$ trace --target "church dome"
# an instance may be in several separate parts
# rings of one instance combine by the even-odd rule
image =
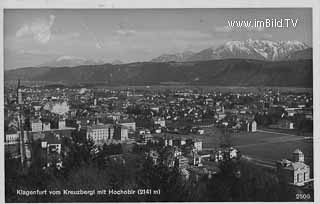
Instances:
[[[303,154],[303,153],[300,149],[296,149],[296,151],[295,149],[293,153],[296,154]]]
[[[292,154],[293,158],[293,162],[304,162],[304,156],[303,152],[299,149],[296,149]]]

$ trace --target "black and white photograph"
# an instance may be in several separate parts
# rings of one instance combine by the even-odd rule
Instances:
[[[134,202],[313,202],[315,170],[314,153],[313,38],[313,8],[280,7],[276,8],[164,8],[106,9],[8,8],[3,10],[3,75],[4,173],[5,203]]]

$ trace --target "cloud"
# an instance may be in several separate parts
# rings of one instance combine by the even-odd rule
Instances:
[[[234,31],[239,32],[244,32],[242,31],[249,32],[261,32],[265,30],[264,27],[244,27],[246,26],[240,27],[238,27],[234,26],[236,27],[224,26],[218,26],[214,28],[214,31],[219,33],[223,33],[236,32]]]
[[[118,35],[125,36],[131,36],[136,34],[136,31],[134,30],[120,29],[116,31],[117,36]]]
[[[50,40],[51,36],[51,28],[55,20],[55,16],[50,14],[49,19],[38,19],[33,22],[30,24],[25,24],[20,27],[17,31],[16,33],[16,37],[19,38],[27,36],[32,36],[35,41],[42,44],[46,44]]]

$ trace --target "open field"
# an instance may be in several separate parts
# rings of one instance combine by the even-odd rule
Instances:
[[[251,157],[260,159],[268,161],[273,161],[285,158],[291,159],[293,151],[298,148],[302,150],[305,155],[305,159],[306,163],[311,164],[313,160],[313,141],[312,137],[308,136],[299,136],[286,134],[282,133],[264,132],[257,132],[253,133],[241,133],[232,135],[232,142],[243,154]]]
[[[304,152],[305,156],[305,160],[307,164],[312,164],[313,158],[313,141],[311,133],[299,136],[291,134],[284,133],[270,132],[256,132],[254,133],[242,132],[239,133],[232,133],[231,138],[231,144],[241,151],[243,155],[245,155],[262,160],[267,161],[273,162],[280,159],[285,158],[291,159],[293,151],[298,148]],[[195,137],[203,140],[203,148],[214,148],[219,146],[219,139],[222,134],[221,130],[213,127],[205,129],[206,134],[202,135],[196,135]]]

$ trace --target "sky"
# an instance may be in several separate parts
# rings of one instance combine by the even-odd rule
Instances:
[[[70,56],[93,60],[102,60],[106,62],[112,62],[116,60],[127,62],[148,61],[163,54],[170,54],[188,51],[198,51],[211,47],[216,47],[228,41],[234,40],[261,39],[276,41],[298,40],[312,46],[312,10],[308,8],[284,8],[224,9],[219,8],[211,9],[207,8],[197,9],[190,9],[58,9],[5,9],[4,14],[4,66],[5,70],[23,67],[36,66],[63,56]],[[290,18],[294,20],[298,19],[296,27],[282,28],[242,28],[236,29],[228,27],[228,20],[263,20],[267,18],[272,19]]]

